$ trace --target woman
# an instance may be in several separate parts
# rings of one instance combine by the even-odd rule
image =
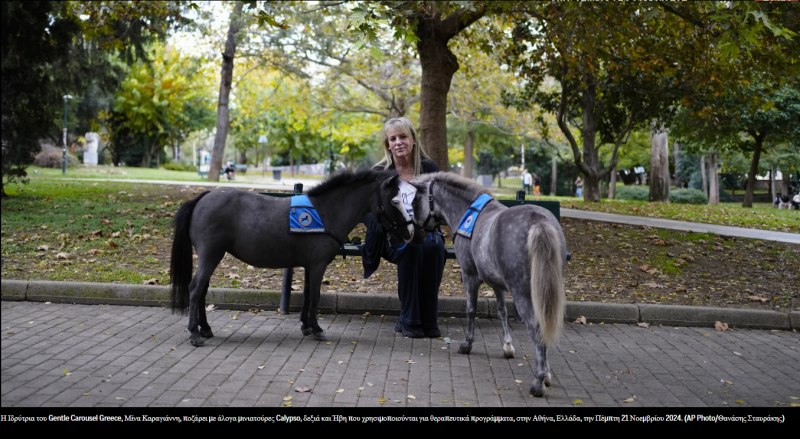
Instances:
[[[577,197],[582,198],[583,182],[580,176],[578,176],[575,182],[576,188]]]
[[[394,330],[412,338],[430,337],[434,338],[442,336],[437,323],[438,311],[438,293],[445,261],[444,241],[440,232],[434,232],[425,237],[422,244],[406,243],[392,235],[387,239],[387,234],[375,217],[370,213],[363,218],[367,229],[364,246],[360,246],[366,279],[377,270],[381,257],[397,265],[398,275],[398,293],[401,305],[401,312]],[[385,156],[374,168],[381,170],[396,170],[399,176],[398,183],[402,200],[405,207],[413,219],[413,200],[417,189],[407,183],[421,174],[439,171],[438,167],[425,153],[419,142],[417,134],[409,119],[402,117],[389,119],[383,126],[383,144]]]

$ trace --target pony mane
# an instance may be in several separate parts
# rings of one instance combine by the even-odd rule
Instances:
[[[464,198],[474,199],[481,195],[486,194],[491,195],[491,192],[482,186],[467,178],[448,172],[438,172],[436,173],[424,174],[416,180],[421,186],[427,187],[427,183],[433,179],[447,184],[458,191]]]
[[[369,182],[378,181],[396,174],[394,171],[382,171],[368,169],[357,171],[343,170],[329,177],[316,186],[310,189],[306,195],[317,196],[322,195],[332,190],[348,184],[360,181],[365,181]]]

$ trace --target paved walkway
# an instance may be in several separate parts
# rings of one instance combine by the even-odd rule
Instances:
[[[434,339],[408,339],[394,332],[395,317],[323,314],[321,322],[330,342],[318,342],[301,334],[297,314],[287,316],[218,310],[208,315],[215,334],[201,349],[188,344],[187,318],[170,314],[168,309],[149,307],[74,305],[3,301],[2,306],[2,349],[0,353],[2,407],[21,406],[88,407],[281,406],[387,407],[566,406],[646,407],[679,406],[710,407],[770,407],[797,403],[790,397],[800,397],[800,335],[789,331],[745,330],[718,332],[708,328],[639,327],[634,325],[566,325],[561,342],[548,352],[555,379],[545,398],[533,398],[528,395],[533,373],[532,346],[523,325],[511,323],[517,358],[503,359],[498,321],[479,318],[472,355],[457,354],[457,345]],[[442,335],[462,341],[465,319],[441,318]],[[293,390],[306,386],[312,391],[303,394]]]
[[[646,225],[651,227],[686,231],[714,233],[722,235],[800,244],[800,233],[789,233],[709,224],[654,218],[637,216],[614,214],[563,208],[560,211],[562,217],[636,225]],[[797,219],[800,221],[800,214]]]

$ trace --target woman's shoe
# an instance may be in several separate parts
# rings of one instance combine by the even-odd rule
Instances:
[[[395,331],[400,332],[405,336],[411,338],[423,338],[425,335],[423,330],[421,326],[413,326],[404,324],[398,321],[395,326]]]
[[[436,328],[423,328],[424,336],[428,338],[437,338],[441,337],[441,333],[438,327]]]

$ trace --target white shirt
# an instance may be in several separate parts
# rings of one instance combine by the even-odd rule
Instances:
[[[414,186],[402,180],[398,179],[399,194],[398,194],[403,205],[412,220],[414,219],[414,215],[413,202],[417,191]]]

